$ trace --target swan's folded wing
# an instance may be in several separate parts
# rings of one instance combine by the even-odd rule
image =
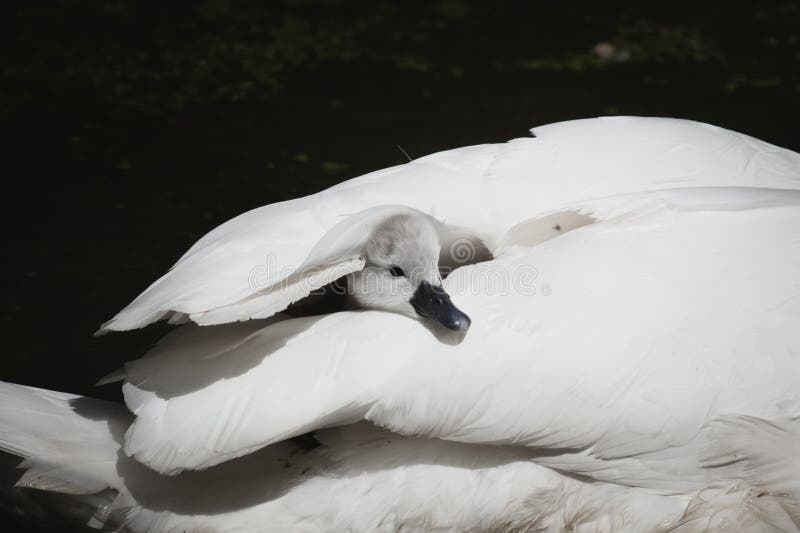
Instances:
[[[201,238],[172,268],[104,326],[100,331],[136,329],[175,313],[203,324],[223,323],[255,317],[265,317],[284,308],[304,292],[297,287],[277,294],[271,289],[290,279],[324,235],[347,215],[385,204],[401,204],[429,213],[448,224],[471,228],[493,250],[501,236],[511,227],[535,215],[591,198],[671,187],[726,186],[751,186],[781,188],[800,188],[800,155],[744,135],[692,121],[652,118],[616,117],[565,122],[532,129],[536,138],[522,138],[503,144],[474,146],[437,153],[406,164],[359,177],[312,196],[259,208],[232,219]]]
[[[160,471],[205,468],[273,442],[317,428],[366,419],[397,432],[466,442],[525,445],[543,451],[538,461],[566,470],[620,483],[634,480],[665,491],[702,485],[695,467],[704,425],[727,412],[774,418],[797,399],[796,376],[800,374],[800,205],[795,192],[740,190],[716,191],[729,199],[724,209],[713,190],[655,193],[651,204],[634,195],[627,210],[617,198],[591,206],[592,213],[610,213],[609,218],[579,228],[533,247],[511,246],[496,260],[456,270],[445,282],[454,302],[473,318],[472,329],[460,345],[446,344],[416,321],[379,311],[346,313],[284,321],[262,329],[187,329],[185,351],[165,344],[160,353],[128,365],[125,399],[138,418],[127,435],[127,451]],[[207,355],[202,347],[214,345],[196,334],[214,335],[231,336]],[[668,470],[659,466],[670,453],[688,461],[670,461]]]

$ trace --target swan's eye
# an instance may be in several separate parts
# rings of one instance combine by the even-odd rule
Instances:
[[[394,277],[405,277],[405,274],[403,270],[398,266],[393,266],[389,267],[389,273]]]

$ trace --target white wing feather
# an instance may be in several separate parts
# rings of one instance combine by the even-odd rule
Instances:
[[[255,297],[251,281],[254,271],[262,272],[262,288],[274,286],[296,272],[325,234],[346,216],[378,205],[400,204],[430,213],[449,224],[471,228],[492,248],[510,227],[543,212],[591,198],[679,186],[746,186],[793,188],[800,186],[800,155],[741,134],[695,122],[673,119],[619,117],[571,121],[532,129],[535,138],[521,138],[502,144],[467,147],[430,155],[407,164],[367,174],[308,197],[266,206],[244,214],[214,229],[195,244],[172,269],[102,327],[101,331],[136,329],[178,311],[203,325],[267,316],[284,308],[302,292],[292,291],[260,301]]]
[[[88,494],[100,491],[108,486],[120,486],[115,464],[120,444],[112,439],[115,434],[121,439],[132,418],[121,406],[68,394],[0,382],[0,449],[27,459],[23,465],[27,470],[17,485],[38,489],[77,494]]]

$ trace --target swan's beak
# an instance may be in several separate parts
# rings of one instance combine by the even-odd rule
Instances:
[[[432,320],[446,328],[454,331],[465,332],[469,329],[471,322],[470,318],[454,306],[449,296],[442,288],[423,281],[418,287],[410,301],[417,314]]]

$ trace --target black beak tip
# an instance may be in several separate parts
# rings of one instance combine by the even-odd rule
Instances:
[[[466,314],[461,314],[461,316],[455,318],[451,323],[447,325],[448,329],[459,332],[466,332],[470,328],[471,324],[471,320]]]

